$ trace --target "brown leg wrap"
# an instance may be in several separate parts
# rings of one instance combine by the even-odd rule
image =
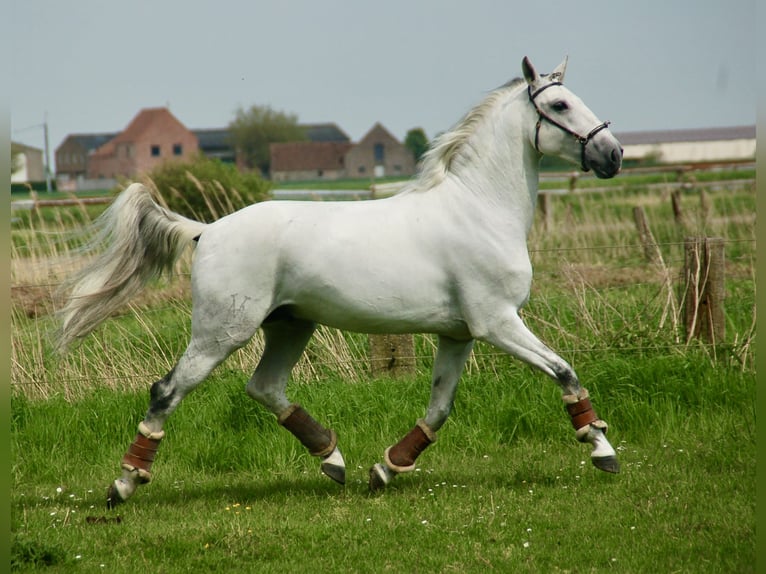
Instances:
[[[567,403],[566,408],[571,418],[572,424],[575,430],[577,430],[599,419],[593,409],[589,398],[584,398],[574,403],[568,404]]]
[[[278,422],[293,434],[308,449],[310,454],[314,456],[325,457],[332,453],[337,443],[337,437],[334,431],[325,428],[315,420],[299,405],[293,404],[278,417]]]
[[[436,436],[432,429],[421,419],[411,431],[400,441],[386,451],[386,463],[393,470],[397,472],[406,472],[413,469],[417,457],[431,444],[436,440]]]
[[[148,438],[139,432],[127,451],[122,460],[122,467],[131,470],[137,470],[140,478],[144,482],[149,482],[151,477],[150,470],[158,449],[161,439]]]

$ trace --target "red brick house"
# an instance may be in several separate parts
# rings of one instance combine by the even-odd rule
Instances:
[[[148,108],[140,111],[123,131],[93,151],[88,160],[86,178],[97,179],[124,177],[132,177],[147,172],[167,160],[187,159],[198,151],[198,137],[183,125],[167,108]]]

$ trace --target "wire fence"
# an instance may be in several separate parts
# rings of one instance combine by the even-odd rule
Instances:
[[[675,274],[668,286],[668,275],[652,270],[648,263],[640,267],[645,271],[643,280],[624,280],[618,284],[588,285],[587,278],[573,279],[595,296],[611,293],[620,293],[640,288],[649,289],[643,301],[634,306],[628,313],[631,317],[647,313],[648,308],[662,306],[658,302],[669,288],[678,292],[682,281],[681,273]],[[662,353],[683,353],[689,348],[690,341],[663,338],[654,342],[639,341],[632,344],[618,344],[557,345],[557,352],[566,357],[586,354],[595,355],[616,352],[625,354]],[[301,361],[311,361],[311,370],[351,368],[356,372],[368,371],[372,361],[379,360],[367,354],[358,341],[354,350],[333,355],[332,350]],[[161,377],[164,372],[143,372],[139,374],[121,373],[110,374],[101,373],[97,378],[92,373],[80,375],[58,373],[54,382],[58,385],[84,385],[121,383],[127,381],[143,382]],[[45,387],[51,384],[51,375],[42,364],[21,366],[14,352],[11,382],[12,387],[23,388]],[[175,303],[161,303],[146,307],[131,306],[130,313],[139,318],[141,323],[150,329],[154,317],[166,317],[170,313],[189,314],[192,302],[185,298]],[[546,292],[533,295],[525,319],[536,319],[544,326],[546,309],[572,299],[571,292]],[[583,251],[634,250],[639,254],[644,246],[640,243],[530,249],[530,254],[561,254]],[[434,359],[436,346],[432,340],[417,345],[418,352],[399,356],[399,360],[425,365]],[[744,245],[749,248],[734,260],[751,269],[755,266],[755,239],[725,239],[724,244]],[[749,353],[749,347],[755,332],[753,315],[753,326],[735,334],[732,346],[735,355]],[[490,361],[500,360],[508,355],[488,347],[476,347],[470,360],[474,366]],[[52,293],[62,285],[59,281],[14,284],[11,289],[41,289]],[[560,275],[560,270],[547,270],[537,273],[534,285],[547,281],[546,275]],[[720,346],[694,341],[694,345],[714,356]],[[673,242],[657,243],[660,248],[681,248],[685,242]],[[627,266],[609,268],[616,278],[626,270]],[[665,265],[683,264],[682,260],[669,260]],[[186,272],[176,274],[187,281],[190,274]],[[188,335],[188,320],[182,332]],[[258,355],[258,349],[251,349],[251,355]],[[43,353],[36,359],[44,364]],[[740,357],[743,364],[748,359]]]

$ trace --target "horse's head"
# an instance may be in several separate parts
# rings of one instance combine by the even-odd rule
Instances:
[[[579,97],[562,85],[567,62],[567,58],[550,74],[538,74],[527,57],[522,60],[523,75],[527,82],[530,105],[534,107],[537,117],[534,128],[530,132],[530,140],[538,152],[557,156],[579,164],[584,172],[592,169],[598,178],[611,178],[619,172],[622,161],[622,149],[619,142],[608,129],[609,122],[601,122]]]

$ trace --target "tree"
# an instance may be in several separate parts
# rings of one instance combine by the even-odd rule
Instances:
[[[430,145],[424,130],[421,128],[413,128],[408,131],[405,138],[404,144],[413,154],[416,163],[420,160],[422,156],[427,150]]]
[[[253,105],[247,111],[241,107],[237,109],[234,119],[229,125],[232,142],[238,155],[243,161],[246,167],[259,170],[266,177],[270,172],[270,152],[269,147],[270,143],[293,141],[303,141],[307,139],[305,132],[298,124],[297,115],[275,110],[268,106]]]

